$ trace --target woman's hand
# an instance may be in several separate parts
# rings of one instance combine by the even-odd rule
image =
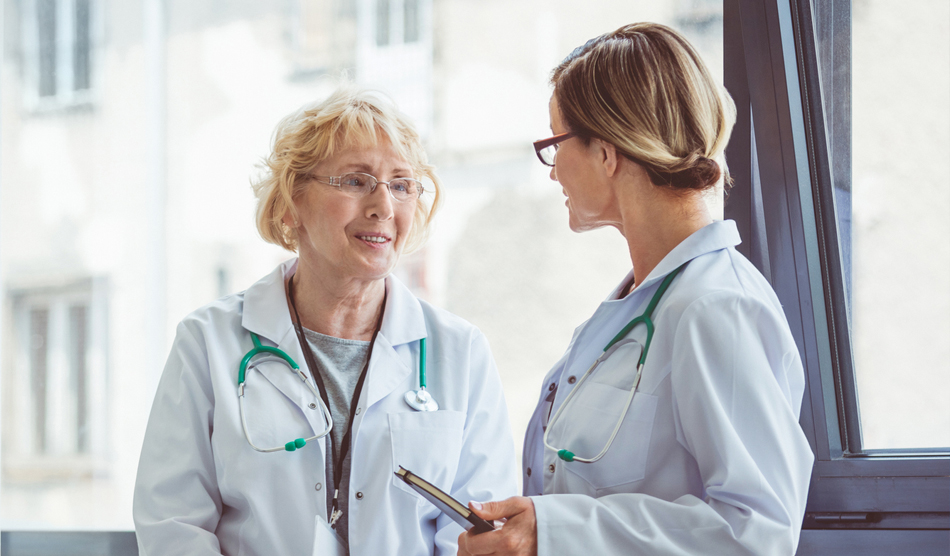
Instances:
[[[478,516],[490,522],[497,520],[505,520],[503,526],[493,531],[476,535],[466,532],[462,533],[458,538],[459,556],[473,556],[491,554],[502,556],[537,556],[537,525],[535,511],[532,499],[525,497],[512,497],[505,500],[485,503],[472,502],[468,505]]]

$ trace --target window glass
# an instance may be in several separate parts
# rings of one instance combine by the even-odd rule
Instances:
[[[404,42],[409,43],[415,42],[419,40],[420,23],[419,18],[419,0],[404,0]]]
[[[390,20],[391,0],[376,0],[376,42],[377,46],[384,46],[390,43],[390,32],[391,24]]]
[[[89,89],[90,85],[91,14],[89,0],[75,0],[75,24],[73,64],[73,89],[77,91]]]
[[[57,86],[57,4],[56,0],[37,0],[36,7],[36,23],[38,42],[38,57],[37,62],[39,77],[38,94],[42,97],[56,96]]]
[[[276,122],[305,103],[326,97],[342,73],[361,84],[384,90],[416,121],[447,190],[445,204],[425,248],[402,258],[397,273],[418,295],[475,323],[490,341],[506,391],[517,454],[544,375],[561,356],[574,331],[628,272],[630,263],[624,239],[612,228],[581,234],[570,232],[561,189],[536,158],[530,142],[548,136],[549,73],[566,54],[589,39],[631,21],[658,21],[681,29],[696,44],[717,75],[721,76],[722,15],[720,1],[560,0],[544,3],[447,0],[296,0],[284,2],[166,2],[165,39],[150,44],[142,12],[129,3],[82,0],[5,0],[6,25],[20,32],[3,34],[2,140],[0,144],[0,270],[4,284],[0,341],[0,408],[3,428],[0,527],[10,529],[131,529],[132,489],[149,408],[179,320],[218,297],[242,291],[292,255],[260,240],[254,225],[254,200],[249,184],[259,173]],[[103,76],[96,103],[85,110],[35,114],[25,100],[37,85],[28,76],[49,74],[48,95],[59,95],[54,72],[66,69],[77,89],[100,83],[90,72]],[[72,50],[55,47],[56,37],[89,36],[98,25],[104,29],[101,42],[74,39]],[[164,115],[157,135],[152,123],[157,109]],[[71,51],[74,59],[60,64],[54,56]],[[19,55],[25,51],[45,52],[46,58]]]
[[[853,345],[864,448],[950,447],[950,279],[950,141],[950,4],[942,0],[924,0],[899,4],[882,0],[856,0],[853,5],[853,186],[850,191],[851,215],[839,197],[839,218],[844,229],[851,227],[852,245],[842,245],[852,258],[852,317]]]

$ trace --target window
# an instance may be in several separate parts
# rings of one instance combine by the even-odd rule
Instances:
[[[824,18],[828,27],[819,29],[818,55],[823,78],[826,65],[839,68],[823,91],[829,110],[827,127],[840,126],[830,134],[830,154],[851,329],[861,433],[861,450],[934,448],[950,446],[950,312],[950,167],[947,163],[950,138],[950,5],[942,1],[924,0],[905,7],[889,3],[856,3],[850,13],[851,29],[848,38],[833,27],[848,13]],[[850,72],[845,73],[840,51],[850,46]],[[830,2],[819,2],[815,9],[844,11]],[[881,77],[902,84],[898,87],[881,87]],[[885,314],[897,330],[877,325]],[[850,129],[839,123],[849,115]],[[894,42],[888,37],[904,37]]]
[[[89,103],[93,86],[94,26],[93,0],[27,0],[22,7],[25,74],[30,85],[25,89],[27,105],[38,110]]]
[[[421,0],[375,0],[375,42],[378,47],[419,42],[422,38],[421,5]]]
[[[883,268],[862,270],[850,257],[851,199],[863,194],[851,186],[851,145],[860,143],[851,133],[860,127],[851,112],[851,69],[860,63],[859,53],[852,54],[851,37],[861,23],[848,2],[785,0],[764,3],[726,0],[725,83],[736,99],[739,117],[727,154],[736,179],[750,186],[733,190],[726,206],[727,216],[736,218],[743,236],[751,240],[740,246],[770,280],[782,303],[805,362],[807,386],[800,422],[817,456],[799,554],[829,553],[845,545],[864,554],[891,554],[902,546],[913,546],[916,554],[946,554],[950,512],[950,447],[932,447],[895,450],[870,449],[864,442],[855,377],[863,373],[855,342],[861,331],[851,326],[864,312],[881,305],[882,299],[859,300],[860,284],[881,278],[869,274],[888,272]],[[946,66],[946,4],[935,2],[921,10],[944,26],[938,34]],[[908,368],[904,361],[891,361],[890,380],[906,380],[909,373],[928,370]],[[924,230],[914,231],[909,221],[896,248],[910,250]],[[928,350],[919,339],[898,334],[888,341],[901,342],[907,350]],[[938,104],[925,108],[933,119],[946,118],[945,93]],[[947,191],[946,166],[941,166],[925,179],[944,180],[936,190]],[[945,399],[927,418],[945,420]],[[928,387],[919,383],[912,394],[919,400],[927,399]],[[894,134],[902,133],[906,122],[897,119],[888,124]],[[862,9],[887,9],[886,3],[862,2]],[[907,287],[907,276],[890,281],[889,288]],[[907,428],[926,429],[919,417],[910,419]],[[885,15],[889,31],[903,18]],[[880,107],[873,118],[899,107]],[[876,408],[894,419],[890,406]],[[943,139],[938,135],[927,139],[941,146]],[[906,95],[890,102],[912,102]],[[879,323],[884,326],[900,327],[900,322]],[[916,47],[922,57],[928,50]]]
[[[20,487],[26,495],[32,483],[88,479],[108,473],[106,427],[108,404],[106,389],[107,381],[103,344],[103,318],[101,292],[95,295],[91,280],[85,280],[64,286],[12,290],[10,295],[13,329],[13,349],[14,365],[4,373],[4,392],[8,393],[3,408],[4,437],[3,456],[4,489],[12,490],[15,498]]]
[[[423,138],[427,138],[432,130],[434,105],[433,60],[437,47],[433,39],[432,24],[433,0],[356,0],[356,51],[355,80],[361,85],[386,92],[415,123]]]

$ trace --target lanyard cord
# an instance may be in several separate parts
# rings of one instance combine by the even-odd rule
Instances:
[[[350,448],[353,424],[355,419],[356,411],[365,381],[375,341],[381,327],[387,294],[384,290],[384,297],[380,312],[370,344],[366,360],[357,383],[351,403],[347,428],[341,441],[340,454],[336,454],[336,449],[331,437],[331,456],[333,463],[333,478],[334,490],[329,519],[330,528],[335,528],[336,522],[343,513],[339,509],[339,489],[343,474],[343,462]],[[307,364],[316,383],[325,406],[329,409],[329,397],[323,380],[321,371],[313,357],[312,352],[304,337],[293,293],[293,276],[288,283],[289,300],[295,316],[294,327]]]

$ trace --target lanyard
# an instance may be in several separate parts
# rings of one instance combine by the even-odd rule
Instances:
[[[333,478],[334,490],[329,521],[330,526],[334,527],[342,512],[339,508],[339,489],[343,474],[343,462],[350,448],[353,424],[357,408],[366,377],[375,341],[381,327],[387,295],[384,290],[384,296],[380,312],[370,344],[366,360],[357,383],[351,403],[347,428],[341,441],[340,454],[336,454],[336,449],[331,437],[330,442],[333,465]],[[329,409],[329,399],[321,371],[313,357],[312,352],[304,337],[303,332],[293,294],[293,276],[288,284],[289,299],[295,318],[294,327],[307,364],[316,383],[325,406]]]

